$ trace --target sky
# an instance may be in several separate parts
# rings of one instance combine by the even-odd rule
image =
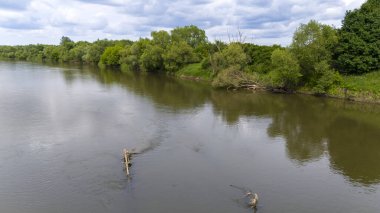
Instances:
[[[178,26],[195,25],[205,30],[209,40],[221,40],[228,41],[234,39],[239,31],[243,34],[244,41],[264,45],[280,44],[286,46],[291,42],[293,33],[299,25],[313,19],[325,24],[333,25],[339,28],[346,11],[359,8],[366,0],[147,0],[143,1],[137,0],[0,0],[0,45],[39,44],[58,44],[61,36],[67,36],[76,41],[82,40],[91,41],[99,39],[128,39],[135,40],[141,37],[149,37],[151,31],[160,30],[170,30]]]

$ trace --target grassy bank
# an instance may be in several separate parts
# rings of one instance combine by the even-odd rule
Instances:
[[[212,76],[211,72],[208,71],[203,69],[201,63],[193,63],[195,64],[190,64],[184,67],[178,71],[176,72],[176,76],[182,78],[198,80],[212,81]]]
[[[342,76],[342,82],[338,85],[336,85],[326,92],[325,96],[335,98],[345,99],[353,101],[373,103],[380,103],[380,71],[369,73],[362,75],[358,76],[352,75],[346,76]],[[316,95],[312,88],[303,87],[297,89],[296,92],[304,94]]]
[[[355,101],[376,103],[380,103],[380,71],[370,73],[358,76],[342,76],[342,80],[341,84],[330,89],[325,95],[329,97],[345,99]],[[212,76],[211,72],[202,68],[201,63],[194,63],[196,64],[191,64],[184,67],[177,72],[176,71],[176,76],[181,78],[193,80],[202,80],[211,82],[216,79]],[[271,86],[265,79],[268,79],[268,75],[255,73],[247,75],[254,75],[255,79],[262,79],[258,83],[264,88],[270,90]],[[311,95],[315,95],[313,88],[303,87],[298,89],[294,92]],[[260,75],[260,78],[257,78],[257,75]]]
[[[335,97],[341,98],[345,98],[356,101],[380,103],[380,71],[369,73],[363,75],[357,76],[343,76],[343,82],[341,86],[337,88],[335,88],[328,92],[328,95]],[[344,88],[348,89],[347,90],[346,94]]]

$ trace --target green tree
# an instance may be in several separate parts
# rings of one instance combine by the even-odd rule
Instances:
[[[97,64],[100,60],[100,58],[103,53],[107,47],[116,45],[113,43],[115,42],[106,39],[102,40],[98,40],[89,45],[86,50],[86,54],[83,57],[84,62],[88,63]]]
[[[49,45],[45,47],[43,53],[45,59],[49,61],[56,62],[60,61],[59,60],[60,53],[59,48],[58,46],[50,45]]]
[[[71,61],[76,62],[83,62],[83,58],[86,53],[86,50],[90,44],[91,43],[87,42],[80,41],[75,44],[74,48],[72,48],[69,52],[70,57]]]
[[[171,32],[172,40],[175,42],[179,42],[183,41],[185,42],[193,48],[195,49],[200,46],[206,43],[207,42],[207,38],[204,30],[201,29],[193,25],[189,25],[191,26],[178,27],[172,30]]]
[[[162,31],[155,31],[151,32],[152,41],[153,45],[156,45],[164,49],[165,49],[170,45],[171,41],[171,37],[169,33],[165,31],[161,30]]]
[[[63,36],[60,41],[60,46],[62,46],[65,50],[69,50],[73,48],[75,44],[76,43],[72,41],[69,37]]]
[[[131,46],[127,46],[122,50],[120,52],[120,58],[119,62],[121,66],[122,69],[126,69],[132,71],[139,71],[140,68],[138,56],[131,54]]]
[[[292,43],[290,46],[290,50],[296,57],[299,63],[301,68],[301,72],[307,82],[316,77],[315,66],[318,63],[322,61],[327,61],[330,65],[332,57],[332,51],[338,40],[337,33],[335,29],[330,26],[318,23],[318,22],[313,20],[306,24],[301,24],[294,34]]]
[[[277,49],[272,52],[271,61],[273,69],[269,74],[272,81],[273,86],[288,89],[294,89],[297,85],[302,75],[300,72],[300,67],[297,60],[290,52],[286,50]]]
[[[82,57],[84,62],[89,63],[94,63],[92,64],[98,63],[102,54],[104,50],[102,46],[93,43],[87,47],[85,51],[85,55]]]
[[[177,71],[185,65],[188,64],[197,62],[199,60],[194,53],[194,49],[184,41],[180,41],[180,42],[172,44],[169,48],[163,55],[165,69],[170,72],[174,72]]]
[[[332,88],[336,85],[338,85],[342,82],[342,78],[339,73],[332,69],[331,68],[327,61],[322,61],[315,65],[315,70],[318,76],[318,77],[315,82],[312,82],[312,85],[314,85],[312,89],[314,93],[319,94],[324,94],[326,93]]]
[[[229,44],[227,48],[226,48],[221,52],[223,57],[225,61],[225,63],[224,67],[236,66],[236,65],[240,66],[241,69],[245,67],[246,66],[248,62],[248,58],[242,47],[240,43],[232,43],[230,44]]]
[[[140,64],[141,60],[140,59],[146,48],[150,45],[151,41],[147,39],[140,38],[140,39],[132,44],[133,45],[127,46],[121,51],[120,64],[124,67],[128,67],[128,70],[135,71],[139,71],[141,67],[140,68]]]
[[[216,52],[212,54],[208,63],[212,69],[214,74],[218,73],[219,71],[227,68],[233,66],[236,68],[234,69],[242,70],[245,68],[248,62],[248,58],[242,47],[240,43],[231,43],[225,47],[220,51]],[[204,61],[203,63],[205,67],[207,63],[207,62]]]
[[[187,43],[189,45],[194,49],[194,53],[200,58],[203,58],[207,56],[208,52],[207,47],[208,49],[208,44],[207,37],[204,30],[201,29],[196,26],[192,25],[189,26],[179,27],[178,27],[172,30],[171,32],[171,36],[172,42],[176,42],[177,43],[183,41]]]
[[[279,49],[285,49],[278,45],[268,46],[262,46],[249,43],[245,43],[244,45],[243,43],[244,52],[246,53],[248,60],[248,67],[249,65],[251,71],[261,73],[267,73],[272,70],[271,69],[271,57],[274,50]]]
[[[380,69],[380,0],[369,0],[360,7],[362,8],[351,11],[348,11],[343,21],[343,25],[339,33],[339,42],[336,48],[335,55],[337,66],[342,73],[356,74],[360,74],[378,70]]]
[[[102,55],[100,59],[100,63],[109,66],[116,66],[120,65],[119,62],[121,54],[121,50],[124,49],[120,46],[113,46],[111,47],[107,47]]]
[[[150,72],[155,72],[163,70],[163,68],[164,68],[162,55],[164,51],[160,46],[148,45],[144,51],[140,59],[140,63],[143,70]]]

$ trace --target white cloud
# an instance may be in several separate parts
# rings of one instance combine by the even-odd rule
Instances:
[[[178,26],[193,24],[205,29],[210,40],[217,39],[226,40],[228,32],[233,33],[238,29],[246,35],[248,41],[263,44],[273,44],[277,43],[285,45],[289,44],[292,34],[298,25],[313,19],[339,27],[346,11],[360,6],[365,0],[318,0],[314,1],[302,0],[168,0],[149,0],[145,1],[129,0],[24,0],[18,1],[0,0],[0,44],[56,43],[58,43],[62,35],[68,36],[75,40],[87,40],[92,41],[99,38],[120,39],[135,39],[142,37],[149,36],[150,31],[158,29],[168,29]]]

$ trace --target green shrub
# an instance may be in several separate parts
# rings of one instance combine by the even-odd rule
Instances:
[[[182,68],[184,65],[192,63],[198,62],[199,60],[194,53],[194,49],[185,42],[183,41],[178,42],[180,43],[175,43],[170,46],[170,47],[163,55],[165,69],[170,72],[175,72]]]
[[[268,74],[272,82],[272,86],[277,87],[288,89],[292,89],[296,88],[297,84],[302,76],[300,72],[300,67],[296,58],[289,52],[285,50],[278,49],[273,52],[271,58],[273,70]]]
[[[336,71],[330,68],[330,67],[326,61],[323,61],[315,65],[315,70],[319,77],[313,83],[313,87],[312,89],[314,93],[319,94],[326,94],[329,90],[335,86],[340,84],[342,82],[342,78],[340,74]]]
[[[140,63],[143,70],[150,72],[154,71],[158,72],[157,71],[163,70],[163,60],[162,55],[164,51],[161,47],[157,46],[148,45],[141,57],[140,59]]]
[[[191,64],[187,65],[178,71],[176,74],[180,76],[197,77],[198,77],[205,80],[209,80],[211,77],[211,72],[210,72],[207,70],[202,68],[202,64],[200,63],[193,63],[195,64]]]
[[[119,65],[119,61],[120,59],[121,53],[120,53],[123,48],[120,46],[113,46],[111,47],[107,47],[104,52],[101,56],[100,61],[100,63],[109,66],[115,66]]]

